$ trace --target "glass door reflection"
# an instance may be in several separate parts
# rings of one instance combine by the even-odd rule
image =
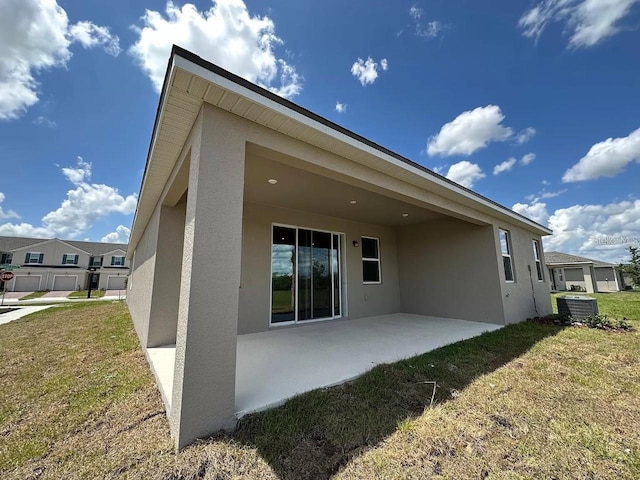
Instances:
[[[341,264],[341,235],[336,233],[273,225],[272,259],[271,323],[299,322],[340,317],[342,313]]]
[[[276,226],[274,226],[271,258],[272,268],[272,296],[271,323],[291,322],[295,320],[295,266],[296,258],[295,254],[296,246],[296,229]]]

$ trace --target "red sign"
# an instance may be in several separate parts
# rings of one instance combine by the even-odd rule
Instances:
[[[6,282],[11,280],[14,278],[14,274],[11,272],[3,272],[1,273],[0,274],[0,280],[4,281]]]

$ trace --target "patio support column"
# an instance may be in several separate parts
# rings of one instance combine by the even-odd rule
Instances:
[[[219,429],[233,429],[235,425],[235,385],[237,332],[241,259],[245,150],[245,139],[240,128],[236,128],[232,116],[223,116],[212,106],[204,104],[194,126],[190,165],[183,252],[181,289],[179,304],[174,378],[170,416],[170,425],[178,449]]]
[[[154,279],[147,343],[147,348],[157,347],[176,343],[176,337],[178,317],[185,222],[185,214],[186,204],[182,203],[174,207],[161,205],[160,212],[155,262]]]

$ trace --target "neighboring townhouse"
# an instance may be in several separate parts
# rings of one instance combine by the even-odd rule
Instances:
[[[287,371],[301,364],[309,349],[321,349],[317,358],[344,358],[343,365],[358,360],[349,348],[338,352],[323,332],[359,329],[352,342],[362,351],[378,335],[375,326],[385,321],[390,332],[383,350],[390,351],[409,340],[447,335],[460,340],[462,326],[482,322],[503,325],[552,312],[541,240],[551,230],[434,172],[180,48],[173,47],[157,113],[127,255],[133,261],[127,301],[138,336],[160,386],[176,445],[181,447],[220,428],[232,428],[243,413],[279,404],[272,391],[292,381]],[[316,335],[317,342],[296,351],[291,362],[276,367],[273,362],[292,349],[297,338]],[[432,323],[436,317],[444,327],[429,334],[413,334],[410,325]],[[302,375],[311,378],[326,368],[313,365]],[[330,383],[301,386],[295,393]]]
[[[129,263],[126,259],[127,244],[119,244],[55,239],[45,239],[2,236],[0,240],[0,265],[9,265],[13,267],[14,278],[0,286],[9,291],[71,290],[100,289],[125,290],[129,269]]]
[[[625,285],[624,277],[621,273],[618,265],[588,258],[559,252],[544,252],[545,259],[551,281],[552,291],[582,291],[588,293],[624,291]]]

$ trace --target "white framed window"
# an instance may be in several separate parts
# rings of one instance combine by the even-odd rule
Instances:
[[[379,239],[375,237],[363,237],[361,239],[363,278],[363,284],[380,284],[381,281]]]
[[[6,264],[7,265],[12,263],[13,254],[11,253],[4,253],[1,255],[0,264],[4,265]]]
[[[538,240],[533,239],[533,246],[534,258],[536,266],[537,276],[539,282],[544,282],[544,275],[542,267],[541,257],[540,250],[540,245]]]
[[[63,254],[62,260],[62,264],[65,265],[77,265],[79,256],[76,254],[70,254],[66,253],[68,254]]]
[[[90,266],[94,267],[98,267],[102,266],[103,258],[102,256],[92,256],[90,259]]]
[[[512,251],[510,236],[509,231],[503,229],[499,229],[499,233],[501,250],[503,260],[503,264],[505,277],[505,281],[509,283],[515,282],[515,279],[513,267],[513,263],[511,251]]]
[[[112,256],[111,261],[111,265],[114,266],[124,266],[125,262],[125,257],[123,256]]]
[[[40,252],[27,252],[25,258],[25,264],[42,264],[44,259],[44,254]]]

